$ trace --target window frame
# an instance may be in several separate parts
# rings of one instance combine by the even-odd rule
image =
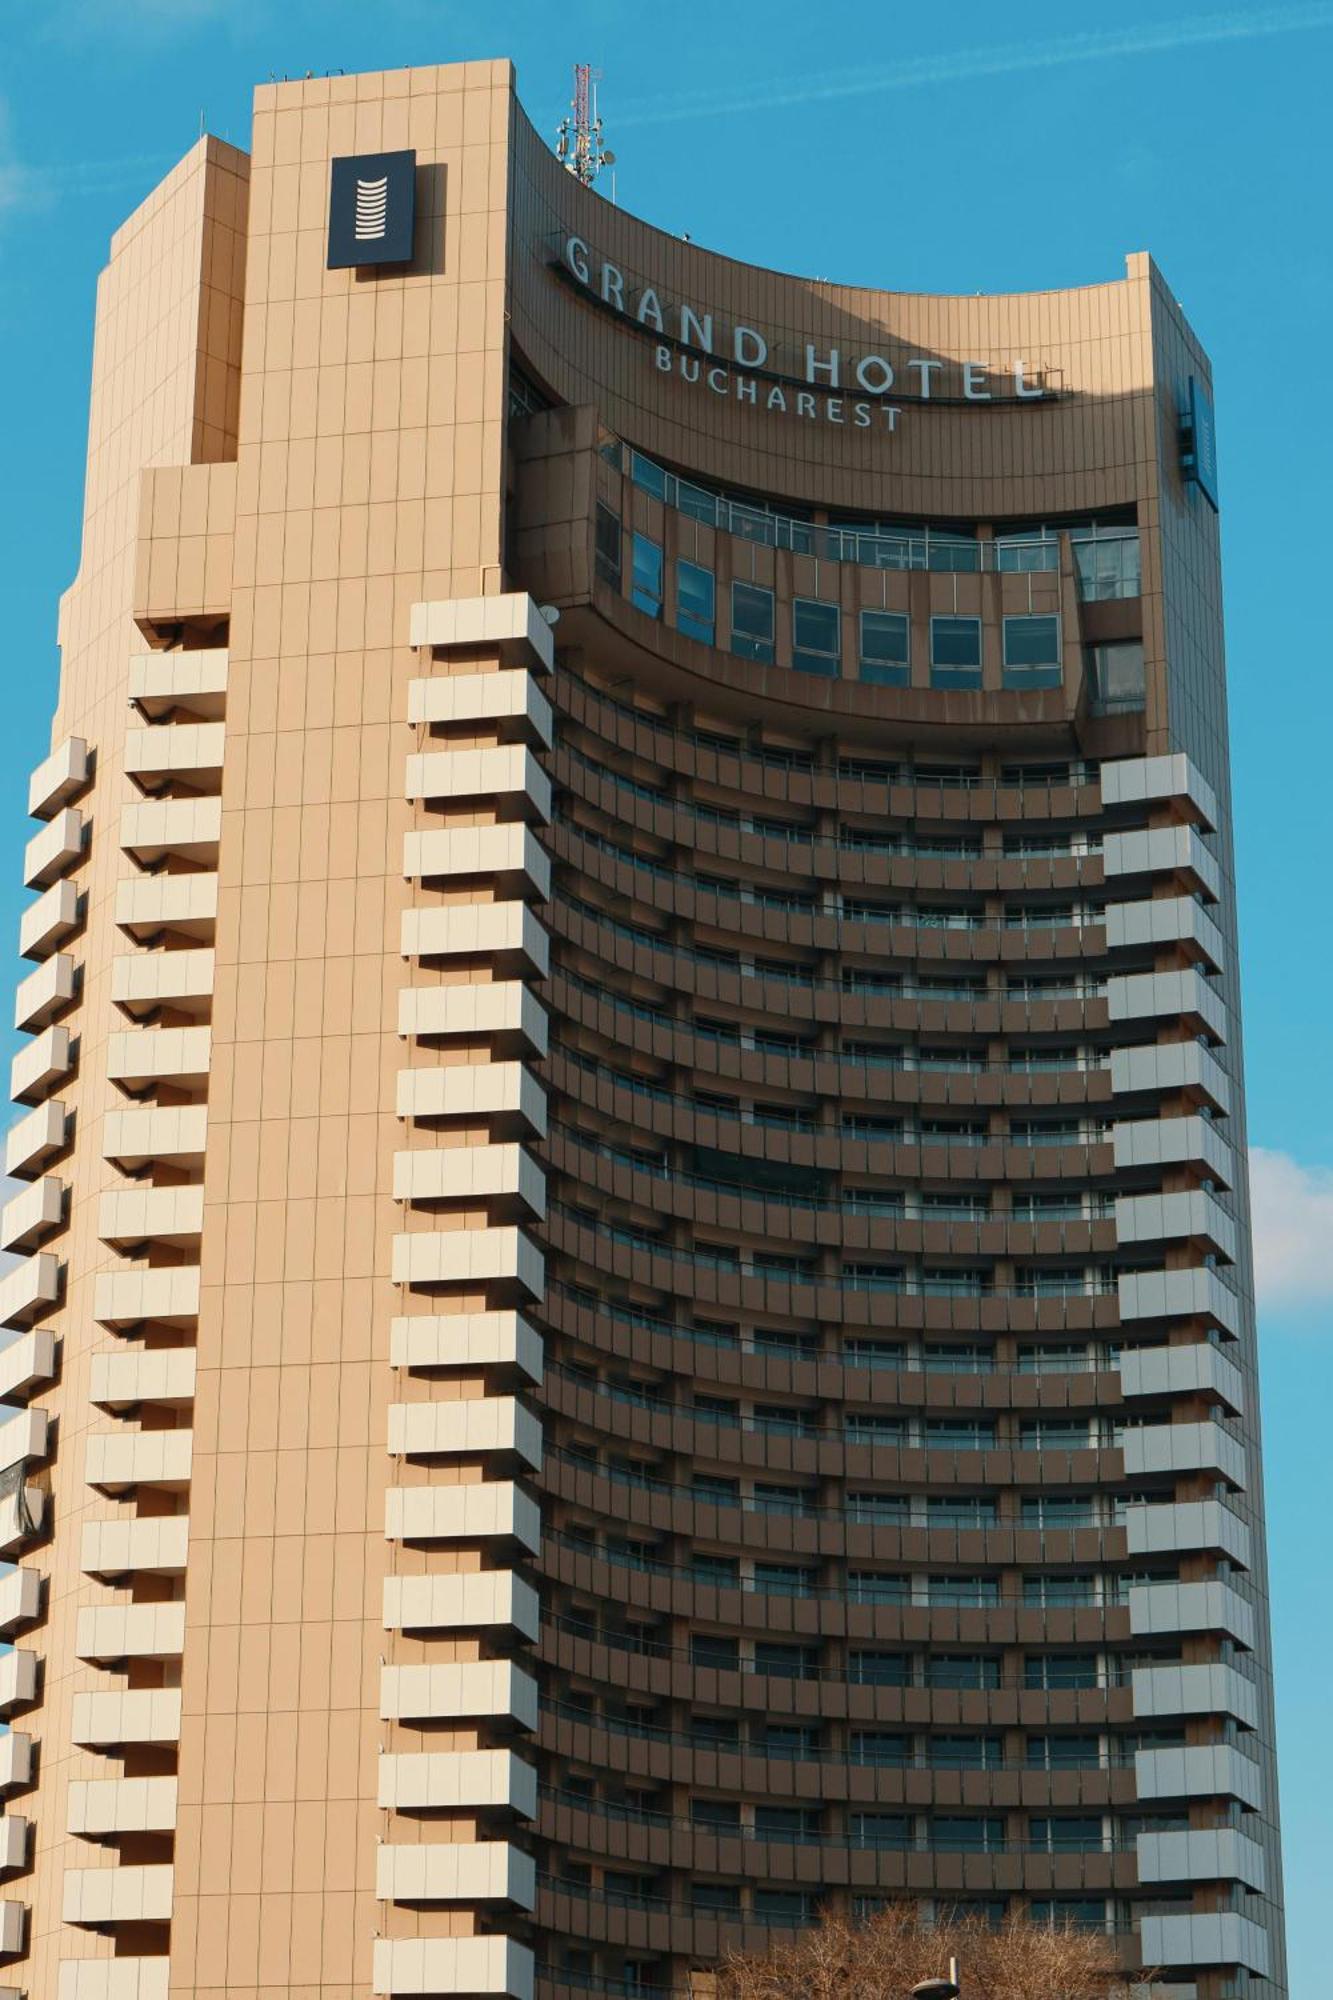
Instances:
[[[858,678],[863,684],[883,686],[906,687],[912,684],[912,621],[908,613],[889,610],[885,607],[862,607],[859,614],[858,627]],[[878,661],[868,656],[866,642],[867,622],[871,620],[892,621],[901,627],[904,644],[904,658],[900,661]]]
[[[630,583],[630,601],[638,610],[657,621],[663,618],[665,581],[665,552],[662,544],[636,528],[632,533]],[[656,559],[657,587],[655,597],[640,582],[640,551],[651,551]]]
[[[675,628],[683,634],[709,646],[714,645],[716,636],[716,575],[714,571],[690,558],[677,555],[675,562]],[[686,608],[684,590],[687,576],[691,579],[707,579],[708,616],[702,618]]]
[[[839,678],[842,670],[842,610],[839,601],[794,596],[791,603],[792,670],[816,677]],[[832,614],[834,645],[832,650],[803,644],[798,637],[798,625],[801,612],[814,610],[821,614]]]
[[[776,658],[776,593],[772,588],[750,580],[733,578],[730,586],[728,650],[736,657],[753,660],[761,664],[772,665]],[[766,638],[740,630],[737,623],[738,593],[747,592],[766,601],[768,630]]]
[[[1003,615],[1002,624],[1002,682],[1006,689],[1019,691],[1061,687],[1063,683],[1064,665],[1062,621],[1058,612],[1023,612]],[[1012,660],[1010,654],[1011,633],[1018,637],[1016,628],[1050,624],[1054,629],[1054,659],[1035,662]]]
[[[980,615],[949,613],[931,615],[929,633],[930,686],[935,690],[978,691],[983,687],[985,657],[983,623]],[[945,627],[972,627],[976,636],[976,661],[942,661],[937,656],[937,638]]]

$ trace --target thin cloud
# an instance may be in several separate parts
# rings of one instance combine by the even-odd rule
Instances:
[[[1263,1308],[1308,1310],[1333,1307],[1333,1168],[1307,1167],[1282,1152],[1252,1146],[1249,1154],[1257,1295]]]
[[[1123,58],[1169,54],[1196,47],[1241,42],[1333,27],[1333,3],[1316,0],[1316,4],[1228,10],[1154,24],[1148,22],[1117,29],[1081,32],[1037,41],[1007,43],[915,58],[885,66],[868,66],[751,83],[739,87],[617,104],[616,129],[763,110],[784,109]]]

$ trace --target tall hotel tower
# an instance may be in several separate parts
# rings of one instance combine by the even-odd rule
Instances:
[[[1025,297],[921,297],[810,282],[729,261],[635,221],[565,172],[520,112],[504,61],[260,87],[252,155],[203,139],[117,232],[98,295],[82,562],[60,612],[63,663],[50,749],[32,773],[5,1242],[0,1606],[1,2000],[266,2000],[700,1993],[719,1955],[895,1899],[1104,1928],[1171,2000],[1277,2000],[1285,1994],[1209,365],[1147,257],[1114,282]]]

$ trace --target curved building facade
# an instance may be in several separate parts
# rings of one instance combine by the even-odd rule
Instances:
[[[50,754],[35,773],[8,1171],[26,1184],[4,1212],[4,1547],[2,1978],[30,2000],[160,2000],[183,1994],[643,1995],[703,1989],[719,1955],[894,1898],[1105,1929],[1169,2000],[1278,2000],[1285,1992],[1212,423],[1207,359],[1146,257],[1114,283],[1024,297],[918,297],[804,281],[721,259],[615,210],[564,172],[518,110],[507,63],[261,87],[252,156],[203,140],[117,234],[99,297],[83,560],[62,609],[63,672]]]

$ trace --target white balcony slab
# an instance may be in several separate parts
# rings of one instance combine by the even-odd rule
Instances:
[[[547,976],[550,963],[550,937],[526,902],[514,901],[457,903],[408,908],[402,912],[400,923],[400,950],[403,956],[421,959],[489,958],[500,971],[538,980]]]
[[[376,1899],[413,1905],[462,1903],[507,1902],[529,1911],[536,1906],[535,1860],[512,1843],[500,1841],[446,1842],[406,1845],[382,1844],[376,1851]]]
[[[1209,1828],[1137,1835],[1138,1876],[1141,1884],[1168,1882],[1239,1882],[1261,1894],[1266,1893],[1267,1873],[1265,1855],[1260,1845],[1234,1828]]]
[[[216,791],[220,788],[225,750],[225,723],[215,721],[196,723],[163,723],[127,730],[123,755],[125,773],[145,791],[157,791],[178,777],[198,791]]]
[[[221,795],[212,794],[194,797],[143,800],[126,806],[122,812],[119,831],[121,848],[143,866],[151,866],[170,856],[199,863],[216,862],[221,833]]]
[[[189,1485],[192,1459],[192,1432],[187,1429],[121,1430],[113,1432],[89,1432],[85,1437],[84,1474],[87,1484],[114,1495],[141,1485],[150,1485],[178,1491]]]
[[[0,1957],[11,1958],[21,1955],[25,1948],[27,1929],[28,1907],[25,1903],[14,1900],[2,1900],[0,1904]]]
[[[427,1937],[374,1940],[371,1987],[373,1995],[474,1996],[474,2000],[489,2000],[489,1996],[505,1996],[505,2000],[532,2000],[534,1984],[534,1959],[531,1949],[503,1935],[467,1937]]]
[[[130,1660],[179,1660],[183,1654],[185,1633],[185,1606],[181,1601],[99,1605],[83,1608],[77,1613],[75,1651],[78,1658],[103,1665]]]
[[[544,825],[550,822],[552,806],[552,782],[525,744],[506,744],[482,748],[441,749],[411,753],[405,760],[405,797],[412,802],[502,801],[505,808]]]
[[[84,1573],[104,1579],[119,1578],[136,1573],[174,1576],[184,1574],[188,1553],[189,1521],[186,1515],[165,1515],[86,1521],[80,1535],[80,1566]],[[145,1605],[133,1608],[155,1610],[166,1607]]]
[[[15,1813],[7,1813],[0,1817],[0,1875],[8,1876],[23,1870],[27,1866],[31,1837],[31,1823],[26,1817]]]
[[[163,1922],[171,1919],[173,1902],[173,1869],[170,1864],[120,1866],[96,1869],[66,1869],[63,1878],[62,1919],[67,1924],[88,1926],[99,1929],[124,1923]]]
[[[458,1063],[399,1071],[397,1079],[396,1108],[398,1117],[420,1120],[447,1118],[489,1124],[493,1136],[545,1137],[547,1128],[546,1092],[523,1064],[516,1062],[493,1062],[484,1064]]]
[[[394,1317],[390,1324],[390,1362],[393,1367],[431,1371],[455,1368],[512,1369],[533,1383],[541,1383],[544,1371],[544,1345],[537,1331],[517,1312],[504,1310]]]
[[[1218,1501],[1190,1501],[1164,1504],[1136,1504],[1125,1507],[1123,1513],[1129,1555],[1177,1552],[1219,1551],[1246,1571],[1252,1566],[1252,1531],[1232,1510]]]
[[[551,862],[539,840],[526,822],[511,822],[410,831],[403,836],[403,873],[408,880],[426,882],[478,877],[503,886],[521,897],[544,900],[550,895]]]
[[[89,1400],[115,1412],[143,1403],[182,1408],[194,1400],[197,1372],[197,1350],[189,1346],[167,1348],[134,1346],[125,1349],[95,1351],[90,1360]]]
[[[21,955],[27,959],[44,960],[80,927],[82,903],[78,886],[67,878],[55,882],[24,910],[20,919],[19,946]]]
[[[165,1007],[195,1015],[208,1013],[215,989],[215,952],[209,947],[155,951],[140,951],[116,957],[112,963],[111,998],[125,1013],[145,1018]]]
[[[56,2000],[168,2000],[171,1958],[163,1954],[149,1957],[109,1957],[61,1961],[59,1968]]]
[[[1263,1805],[1263,1779],[1260,1765],[1228,1744],[1213,1744],[1137,1751],[1135,1755],[1136,1794],[1139,1801],[1197,1798],[1235,1798],[1256,1811]]]
[[[31,817],[49,820],[86,787],[91,778],[91,758],[88,742],[81,737],[73,736],[62,740],[31,774],[28,793],[28,812]]]
[[[1218,806],[1215,791],[1190,758],[1182,752],[1103,761],[1099,770],[1103,805],[1134,805],[1166,800],[1194,807],[1206,830],[1214,830],[1218,823]]]
[[[1139,1119],[1117,1122],[1111,1127],[1116,1169],[1153,1167],[1181,1163],[1197,1164],[1207,1168],[1209,1176],[1227,1191],[1236,1185],[1236,1156],[1216,1121],[1199,1113],[1193,1116]]]
[[[544,1171],[526,1149],[514,1143],[495,1145],[427,1147],[395,1153],[393,1169],[393,1199],[416,1205],[449,1201],[483,1204],[497,1220],[496,1207],[540,1221],[546,1214],[546,1181]]]
[[[485,1631],[513,1631],[535,1643],[538,1631],[538,1599],[535,1590],[512,1570],[417,1576],[389,1576],[384,1583],[384,1624],[389,1630]]]
[[[1165,1967],[1242,1967],[1267,1979],[1272,1969],[1272,1952],[1267,1930],[1236,1912],[1203,1912],[1159,1917],[1144,1916],[1140,1926],[1142,1962]]]
[[[1211,1193],[1200,1189],[1116,1198],[1114,1208],[1117,1238],[1121,1244],[1167,1241],[1196,1240],[1212,1249],[1230,1263],[1235,1261],[1237,1250],[1237,1224]]]
[[[380,1717],[406,1721],[458,1721],[502,1718],[532,1732],[538,1724],[538,1696],[535,1678],[511,1659],[442,1662],[434,1665],[382,1666],[380,1681]]]
[[[539,1470],[542,1458],[542,1432],[540,1419],[515,1397],[498,1396],[391,1404],[388,1413],[388,1451],[395,1457],[484,1459],[493,1456],[518,1459],[527,1470]]]
[[[0,1405],[0,1473],[8,1472],[19,1466],[39,1462],[48,1456],[51,1415],[43,1408],[18,1408],[8,1405]]]
[[[50,1252],[40,1251],[14,1265],[0,1277],[0,1325],[26,1327],[37,1316],[59,1301],[62,1290],[62,1272],[59,1258]]]
[[[21,1564],[0,1579],[0,1632],[7,1641],[17,1632],[36,1621],[41,1612],[43,1576],[36,1568]]]
[[[183,1327],[197,1320],[199,1308],[200,1270],[196,1264],[155,1268],[144,1267],[100,1273],[94,1278],[93,1317],[101,1323],[114,1328],[131,1327],[147,1321]]]
[[[515,1055],[543,1058],[550,1047],[548,1014],[529,986],[518,980],[502,980],[483,983],[454,983],[406,988],[399,993],[397,1030],[401,1037],[444,1041],[488,1039],[493,1058]]]
[[[1159,1092],[1189,1092],[1224,1115],[1231,1111],[1232,1081],[1219,1062],[1201,1042],[1195,1041],[1154,1043],[1111,1051],[1111,1085],[1113,1096],[1120,1097]]]
[[[509,1285],[533,1300],[545,1296],[545,1268],[543,1255],[524,1231],[512,1226],[398,1234],[392,1239],[391,1274],[393,1283],[417,1287],[499,1284]]]
[[[1186,1715],[1194,1716],[1215,1714],[1234,1717],[1250,1730],[1257,1726],[1259,1709],[1256,1685],[1233,1667],[1219,1662],[1207,1662],[1132,1669],[1132,1709],[1136,1719]]]
[[[1121,1353],[1118,1365],[1123,1394],[1128,1401],[1144,1396],[1183,1395],[1206,1395],[1216,1398],[1235,1414],[1243,1414],[1246,1404],[1244,1380],[1238,1367],[1214,1343],[1197,1341],[1182,1345],[1126,1348]]]
[[[108,1111],[103,1120],[102,1139],[103,1155],[131,1172],[157,1160],[177,1165],[197,1165],[202,1162],[206,1145],[208,1116],[206,1104],[191,1104]]]
[[[133,655],[129,662],[128,698],[150,716],[181,710],[205,719],[217,718],[224,713],[229,671],[229,657],[227,648],[178,649]]]
[[[18,1102],[35,1106],[49,1096],[55,1085],[68,1075],[72,1067],[72,1039],[68,1026],[58,1025],[49,1027],[18,1051],[11,1062],[11,1097]]]
[[[408,682],[408,721],[415,726],[444,726],[485,721],[493,725],[500,739],[522,740],[549,749],[554,741],[554,719],[551,705],[531,673],[522,670],[474,672],[456,672]]]
[[[79,968],[71,954],[59,952],[48,958],[18,983],[15,992],[14,1027],[20,1031],[37,1032],[45,1028],[76,1001],[79,991]]]
[[[41,1172],[46,1164],[65,1150],[68,1143],[71,1121],[68,1107],[60,1100],[48,1099],[17,1120],[6,1135],[5,1170],[10,1177],[31,1179]]]
[[[539,1552],[541,1537],[540,1509],[533,1497],[509,1480],[460,1485],[390,1488],[386,1494],[385,1534],[390,1539],[427,1543],[517,1543],[525,1552],[534,1556]]]
[[[97,1232],[102,1241],[127,1249],[150,1242],[182,1246],[198,1244],[203,1229],[204,1191],[201,1184],[177,1184],[159,1187],[130,1187],[113,1190],[99,1197]]]
[[[494,651],[506,666],[551,672],[554,665],[554,631],[528,593],[512,592],[478,597],[419,601],[410,606],[409,643],[415,649],[429,648],[444,653]]]
[[[0,1716],[8,1718],[18,1711],[33,1705],[37,1698],[39,1658],[35,1651],[14,1647],[0,1655]]]
[[[1108,882],[1127,876],[1146,875],[1185,875],[1214,902],[1221,894],[1221,873],[1219,863],[1205,844],[1197,828],[1182,824],[1168,826],[1107,833],[1103,839],[1103,871]]]
[[[55,813],[27,843],[24,854],[23,879],[27,887],[43,889],[75,867],[83,856],[87,837],[87,825],[81,812],[68,806]]]
[[[32,1781],[33,1767],[33,1739],[28,1733],[7,1728],[0,1735],[0,1794],[8,1795],[26,1789]]]
[[[218,904],[218,876],[210,870],[185,873],[160,873],[127,877],[117,884],[114,901],[114,922],[129,935],[143,942],[161,933],[197,939],[211,939],[215,933]]]
[[[13,1252],[30,1252],[63,1224],[67,1190],[66,1184],[59,1176],[44,1176],[31,1182],[0,1210],[0,1249]]]
[[[126,1030],[108,1035],[106,1046],[106,1075],[123,1089],[137,1091],[162,1081],[185,1086],[198,1084],[208,1076],[211,1058],[211,1030],[206,1026]]]
[[[1168,1581],[1131,1587],[1129,1594],[1131,1632],[1135,1637],[1176,1633],[1217,1632],[1225,1634],[1250,1652],[1256,1643],[1256,1616],[1253,1606],[1225,1581],[1216,1578],[1184,1582]]]
[[[69,1782],[67,1793],[67,1832],[89,1839],[108,1839],[134,1832],[174,1832],[177,1813],[177,1779],[171,1775]]]
[[[1199,1266],[1182,1269],[1128,1272],[1118,1278],[1119,1309],[1122,1320],[1201,1317],[1212,1319],[1222,1329],[1238,1338],[1243,1326],[1243,1309],[1239,1298],[1210,1267]]]
[[[1126,1476],[1132,1479],[1149,1473],[1219,1471],[1235,1488],[1243,1490],[1246,1484],[1246,1455],[1243,1445],[1215,1422],[1145,1425],[1127,1429],[1122,1436]]]
[[[34,1328],[0,1351],[0,1396],[9,1401],[21,1401],[56,1379],[56,1333],[48,1328]]]
[[[505,1748],[380,1755],[378,1762],[378,1805],[401,1811],[423,1811],[474,1807],[504,1809],[530,1820],[536,1816],[537,1786],[535,1766]]]
[[[75,1744],[108,1752],[126,1744],[168,1745],[180,1742],[181,1694],[179,1689],[147,1688],[77,1693],[72,1700],[71,1739]]]
[[[0,1495],[0,1559],[11,1561],[42,1532],[46,1517],[47,1495],[35,1485],[21,1485],[16,1490]]]

